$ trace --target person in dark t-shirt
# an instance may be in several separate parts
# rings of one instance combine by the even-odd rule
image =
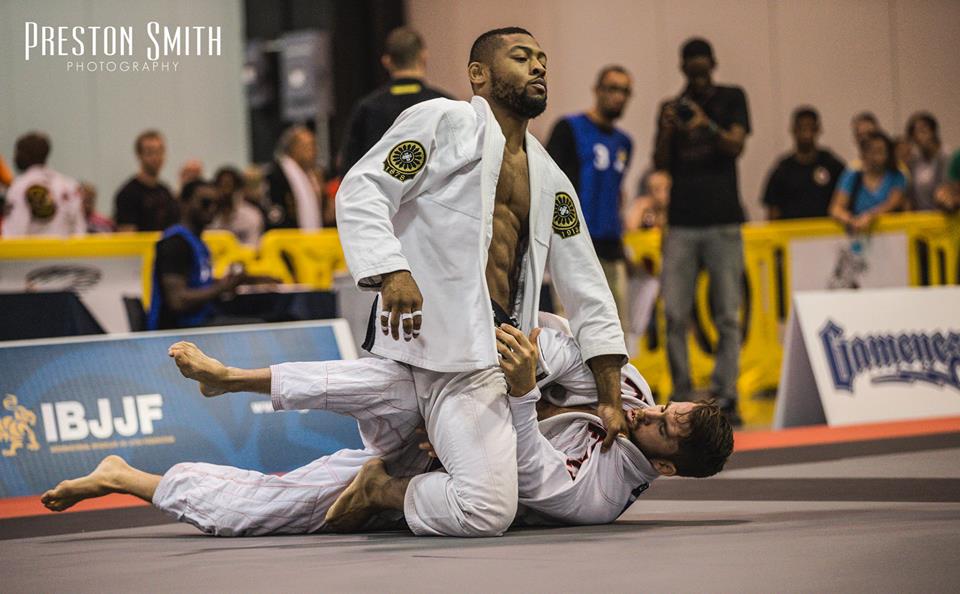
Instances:
[[[831,151],[817,147],[817,140],[821,132],[819,114],[813,107],[799,107],[794,112],[791,132],[794,139],[795,150],[781,159],[769,175],[763,199],[769,220],[821,217],[827,217],[830,203],[838,180],[844,169],[844,165]]]
[[[390,75],[391,81],[361,99],[352,112],[347,126],[340,157],[339,171],[344,174],[379,140],[404,110],[420,102],[437,98],[450,98],[442,91],[428,86],[424,81],[426,73],[426,52],[421,36],[412,29],[402,27],[393,30],[387,37],[385,51],[380,61]]]
[[[181,193],[182,216],[179,223],[166,229],[156,245],[151,302],[147,322],[147,330],[264,322],[261,318],[233,316],[222,312],[218,306],[220,299],[231,294],[240,284],[268,282],[274,279],[247,276],[240,267],[231,266],[224,278],[214,279],[210,252],[201,238],[202,231],[211,223],[219,207],[219,198],[215,184],[201,179],[187,183]]]
[[[165,160],[165,144],[162,135],[154,130],[147,130],[138,136],[135,143],[135,151],[140,164],[140,171],[118,190],[115,199],[114,219],[118,231],[160,231],[177,222],[179,215],[178,205],[171,191],[158,177]]]
[[[736,410],[740,343],[739,313],[743,267],[743,246],[739,225],[745,220],[738,188],[737,160],[742,153],[750,127],[746,95],[740,87],[715,85],[711,77],[716,64],[711,44],[702,38],[692,38],[681,47],[681,69],[688,83],[680,95],[663,103],[659,114],[654,156],[655,169],[670,172],[672,183],[668,212],[668,228],[663,239],[662,292],[667,321],[667,350],[674,391],[672,401],[693,399],[687,348],[688,323],[694,300],[697,276],[701,268],[706,268],[710,281],[710,295],[715,324],[719,335],[711,391],[733,425],[741,423]]]

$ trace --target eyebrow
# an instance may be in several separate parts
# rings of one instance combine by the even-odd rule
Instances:
[[[541,60],[541,62],[545,62],[547,56],[542,50],[536,51],[530,46],[519,44],[517,44],[510,47],[509,51],[521,50],[530,55],[536,54],[537,58]]]
[[[663,416],[661,420],[661,427],[663,430],[663,435],[668,438],[670,437],[668,429],[667,418],[667,412],[672,403],[673,402],[668,402],[663,408],[662,412]]]

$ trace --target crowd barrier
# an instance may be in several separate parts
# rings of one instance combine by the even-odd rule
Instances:
[[[738,386],[741,396],[741,413],[747,422],[770,423],[782,356],[783,327],[788,315],[793,288],[818,288],[816,279],[798,278],[803,274],[791,254],[800,243],[812,244],[804,248],[825,271],[833,266],[832,255],[845,236],[839,226],[827,219],[745,224],[743,228],[745,267],[743,286],[741,373]],[[209,231],[203,235],[212,252],[216,274],[222,274],[232,262],[242,262],[250,273],[267,275],[321,290],[332,290],[334,275],[347,269],[335,230],[304,233],[297,230],[273,230],[262,236],[258,249],[242,246],[229,232]],[[894,260],[902,259],[903,275],[887,278],[878,286],[957,285],[960,262],[960,216],[946,217],[936,213],[903,213],[884,216],[878,222],[873,236],[894,239]],[[132,233],[71,239],[16,239],[0,241],[0,261],[12,260],[138,257],[141,296],[148,307],[156,233]],[[718,334],[711,320],[708,278],[700,275],[689,342],[694,386],[707,388]],[[662,302],[657,302],[648,330],[638,339],[633,360],[661,400],[668,397],[672,389],[665,351],[665,321]],[[661,270],[660,231],[648,230],[626,234],[625,241],[632,262],[657,276]],[[885,261],[876,264],[896,268],[897,262]]]

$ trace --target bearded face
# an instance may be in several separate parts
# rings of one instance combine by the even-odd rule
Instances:
[[[525,80],[516,74],[499,72],[495,66],[491,71],[491,91],[493,99],[523,118],[531,119],[537,117],[545,111],[547,104],[547,96],[545,84],[540,78],[538,82]],[[543,88],[541,92],[538,84],[542,84]]]

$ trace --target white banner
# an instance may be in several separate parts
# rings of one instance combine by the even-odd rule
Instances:
[[[790,284],[792,292],[834,289],[904,287],[909,285],[908,250],[907,235],[903,232],[889,232],[857,237],[837,236],[789,240]]]
[[[789,323],[774,424],[777,428],[823,422],[839,425],[960,415],[960,287],[929,287],[851,291],[809,292],[796,294]]]
[[[131,331],[122,299],[123,295],[140,296],[142,289],[141,280],[142,258],[138,255],[96,258],[0,259],[0,292],[37,292],[74,291],[104,330],[109,333],[123,333]]]

